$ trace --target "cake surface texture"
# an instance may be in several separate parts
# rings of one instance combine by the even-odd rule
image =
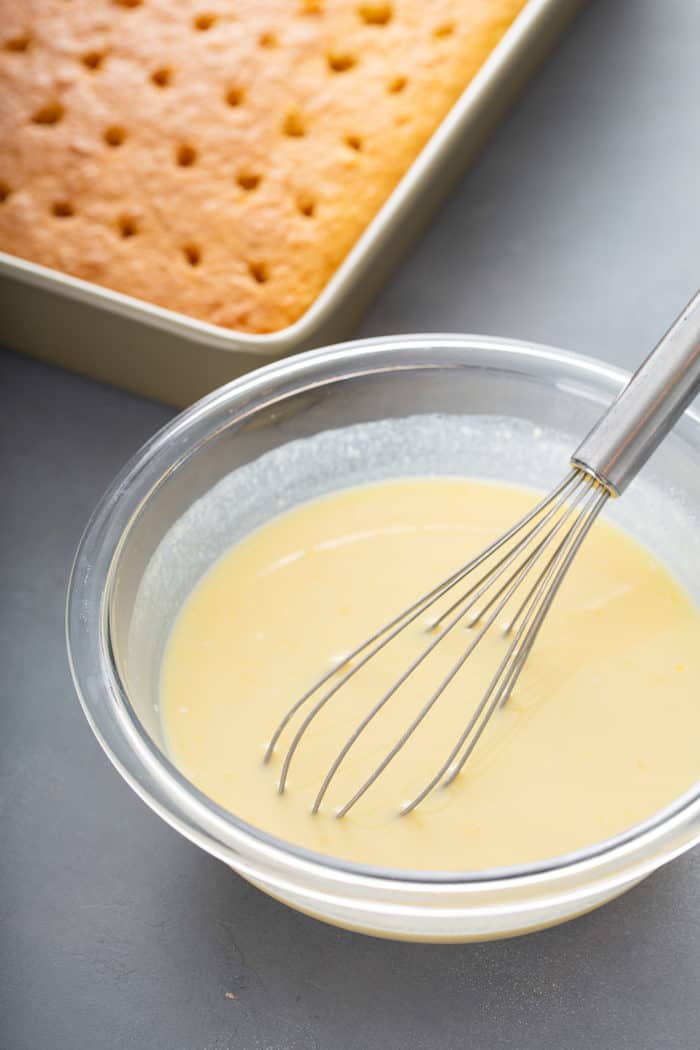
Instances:
[[[224,328],[262,334],[284,329],[305,313],[515,18],[527,0],[199,0],[0,0],[0,250]]]

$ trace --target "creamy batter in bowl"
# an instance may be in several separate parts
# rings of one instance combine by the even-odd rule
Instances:
[[[229,385],[182,414],[146,445],[116,480],[93,515],[78,552],[69,592],[68,635],[72,669],[86,713],[104,748],[135,790],[171,824],[263,889],[299,909],[338,924],[380,935],[429,940],[468,940],[519,933],[565,919],[608,900],[700,839],[700,791],[698,785],[648,820],[578,853],[521,866],[463,873],[376,868],[313,853],[258,830],[212,802],[177,770],[165,753],[159,710],[159,678],[165,644],[179,609],[195,584],[229,546],[280,512],[343,486],[401,476],[464,475],[548,488],[565,472],[568,454],[626,378],[614,369],[555,350],[483,337],[421,336],[348,344],[281,362]],[[611,505],[609,515],[664,561],[697,605],[700,599],[700,420],[689,412],[622,500]]]

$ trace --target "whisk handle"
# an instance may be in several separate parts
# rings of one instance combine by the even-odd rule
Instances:
[[[620,495],[635,476],[700,390],[700,291],[687,306],[651,353],[637,370],[609,408],[584,439],[572,457],[572,465],[582,468],[602,482],[614,496]]]

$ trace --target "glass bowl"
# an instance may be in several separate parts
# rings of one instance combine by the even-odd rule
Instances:
[[[158,678],[164,643],[177,610],[195,582],[236,537],[295,502],[355,479],[358,470],[371,477],[419,471],[477,474],[548,488],[566,473],[569,453],[627,379],[620,370],[559,350],[514,341],[474,336],[422,335],[353,342],[286,359],[225,386],[183,412],[153,437],[114,480],[90,519],[75,558],[67,601],[67,638],[72,673],[86,716],[105,751],[129,784],[166,822],[269,894],[302,911],[332,923],[379,936],[430,941],[466,941],[518,934],[570,918],[615,896],[700,840],[700,784],[645,822],[583,851],[523,867],[465,873],[415,872],[373,868],[314,854],[250,826],[206,797],[176,769],[165,754],[158,712]],[[658,553],[698,603],[700,595],[700,419],[689,411],[621,500],[610,504],[609,513]],[[413,453],[410,441],[397,457],[383,441],[365,444],[360,465],[341,428],[390,420],[416,427],[439,414],[447,435],[459,420],[492,428],[486,446],[468,440],[461,451],[445,440]],[[321,468],[313,456],[296,455],[300,481],[274,457],[330,432],[338,469]],[[221,480],[247,472],[260,483],[239,487],[237,499],[207,503]]]

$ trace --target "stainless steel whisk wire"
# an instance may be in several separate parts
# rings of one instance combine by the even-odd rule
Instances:
[[[700,293],[696,295],[571,457],[571,472],[525,516],[489,546],[395,616],[347,654],[341,666],[329,669],[291,706],[277,726],[266,749],[263,762],[269,763],[286,728],[309,702],[316,698],[303,716],[284,754],[278,786],[280,795],[286,791],[291,764],[310,725],[342,688],[396,637],[487,562],[498,558],[428,626],[433,638],[364,715],[333,758],[313,802],[312,813],[317,813],[336,774],[358,739],[406,681],[459,623],[472,631],[467,646],[391,748],[334,816],[343,818],[376,781],[417,730],[475,650],[538,568],[535,578],[502,630],[509,639],[507,649],[460,735],[431,778],[414,797],[400,807],[400,814],[410,814],[437,786],[447,786],[460,774],[495,712],[508,701],[556,595],[576,555],[607,500],[621,494],[700,389]]]

